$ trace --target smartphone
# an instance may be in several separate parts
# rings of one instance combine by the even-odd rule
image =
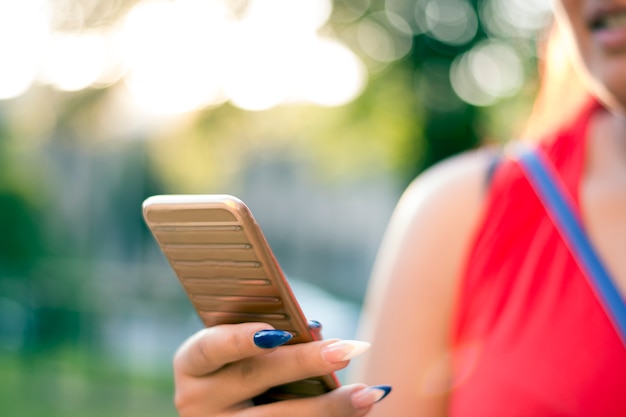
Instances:
[[[220,324],[232,324],[252,321],[269,323],[277,329],[291,332],[293,336],[289,343],[301,343],[320,339],[319,333],[311,329],[260,227],[244,202],[232,195],[158,195],[147,198],[142,205],[144,219],[146,223],[204,325],[208,327]],[[258,404],[286,399],[319,395],[334,389],[340,385],[334,373],[296,382],[273,388],[255,400]]]

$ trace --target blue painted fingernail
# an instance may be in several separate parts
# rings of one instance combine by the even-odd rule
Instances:
[[[371,407],[374,404],[379,402],[388,395],[391,391],[391,387],[387,385],[378,385],[376,386],[372,386],[363,390],[356,392],[352,397],[352,403],[355,408],[359,409]]]
[[[387,385],[376,385],[378,386],[373,386],[368,389],[373,390],[379,390],[383,392],[383,394],[375,401],[377,402],[381,401],[383,399],[391,392],[392,388],[391,386]]]
[[[319,321],[315,320],[308,320],[308,325],[309,329],[317,330],[321,330],[322,329],[322,325]]]
[[[314,339],[315,340],[320,340],[323,338],[322,335],[322,325],[319,321],[313,320],[308,320],[308,328],[310,332]]]
[[[262,330],[255,333],[254,337],[254,341],[255,345],[261,348],[266,349],[274,348],[282,345],[286,343],[292,339],[293,335],[288,332],[280,330]]]

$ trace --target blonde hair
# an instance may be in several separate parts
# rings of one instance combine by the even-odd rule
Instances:
[[[552,23],[548,29],[539,52],[540,56],[539,75],[540,80],[538,92],[523,133],[523,137],[535,142],[556,130],[576,115],[582,105],[587,102],[589,95],[574,66],[560,28],[557,23]]]

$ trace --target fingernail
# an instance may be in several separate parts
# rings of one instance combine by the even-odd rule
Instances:
[[[319,321],[315,320],[308,320],[308,325],[309,329],[313,329],[320,330],[322,329],[322,325]]]
[[[362,341],[350,340],[340,340],[323,347],[321,353],[323,358],[329,362],[342,362],[353,358],[368,350],[371,345],[370,343]]]
[[[355,408],[364,408],[369,407],[385,398],[392,390],[391,386],[385,385],[380,385],[376,386],[373,386],[362,390],[352,395],[352,403]]]
[[[322,335],[321,333],[322,329],[322,325],[319,321],[313,320],[309,320],[308,323],[308,328],[311,334],[315,340],[320,340],[322,339]]]
[[[291,340],[293,336],[291,333],[285,331],[279,330],[263,330],[256,332],[253,339],[256,346],[265,349],[275,348],[284,344]]]

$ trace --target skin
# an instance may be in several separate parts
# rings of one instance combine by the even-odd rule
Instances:
[[[257,331],[271,328],[265,323],[244,323],[244,324],[215,326],[198,332],[181,345],[174,358],[175,403],[178,413],[182,416],[246,417],[315,416],[326,415],[331,417],[348,416],[360,417],[365,415],[377,399],[376,392],[371,395],[364,384],[355,384],[343,386],[329,394],[310,399],[293,400],[253,407],[250,399],[266,391],[269,387],[296,380],[337,371],[345,367],[349,362],[331,354],[324,354],[325,348],[337,340],[329,340],[262,350],[253,343],[253,336]]]
[[[435,416],[446,416],[449,373],[449,329],[460,265],[481,212],[481,180],[484,176],[485,158],[469,155],[448,161],[415,182],[400,203],[373,277],[366,309],[366,326],[363,331],[363,338],[376,341],[355,376],[362,381],[383,380],[395,387],[394,394],[370,412],[370,416],[408,415]],[[590,27],[589,16],[606,7],[609,1],[562,0],[555,2],[556,18],[573,45],[577,45],[576,55],[587,84],[610,110],[599,111],[591,120],[588,133],[588,148],[580,193],[583,222],[592,241],[622,294],[626,299],[626,258],[622,255],[626,244],[626,96],[626,43],[620,48],[605,48],[598,39],[599,34]],[[411,332],[401,332],[395,323],[404,322],[410,317]],[[622,1],[622,8],[626,9],[626,2]]]
[[[624,83],[624,70],[626,66],[626,42],[620,42],[611,45],[605,41],[609,31],[593,30],[592,26],[597,19],[607,13],[612,13],[626,10],[626,2],[622,0],[554,0],[555,16],[567,39],[570,50],[570,54],[574,59],[582,77],[588,85],[589,89],[612,109],[622,114],[626,112],[626,83]],[[612,33],[617,34],[618,30]]]
[[[252,342],[253,333],[268,326],[256,323],[231,326],[219,326],[199,332],[182,345],[174,360],[177,409],[182,416],[244,417],[315,416],[444,416],[447,412],[450,372],[448,360],[450,352],[450,332],[454,303],[463,260],[482,213],[485,188],[484,181],[489,159],[487,151],[477,151],[453,158],[434,167],[414,181],[400,200],[391,221],[377,260],[365,304],[361,339],[373,342],[371,349],[352,366],[354,380],[370,384],[390,384],[394,392],[373,407],[373,401],[354,401],[368,387],[362,383],[347,385],[329,394],[311,399],[290,401],[259,407],[251,407],[248,399],[278,383],[337,370],[348,365],[348,361],[330,362],[324,359],[322,352],[328,341],[265,350],[257,348]],[[618,6],[626,10],[625,0],[554,0],[555,18],[569,41],[588,88],[609,108],[594,115],[589,126],[588,148],[580,193],[583,222],[597,250],[626,299],[626,258],[622,255],[626,244],[626,86],[626,44],[608,47],[602,40],[602,33],[593,30],[590,20],[600,12]],[[294,363],[298,366],[283,367],[283,363]]]
[[[598,16],[613,12],[626,12],[626,0],[562,0],[554,1],[556,20],[574,45],[573,54],[579,65],[581,76],[586,82],[590,91],[603,102],[608,110],[598,112],[591,121],[588,134],[588,150],[581,191],[581,200],[583,220],[591,239],[622,293],[626,295],[626,260],[621,254],[626,245],[626,192],[626,28],[611,30],[593,30],[593,22]],[[607,35],[621,38],[619,42],[606,42]]]
[[[416,180],[404,194],[392,219],[375,268],[365,305],[361,338],[374,341],[371,349],[356,367],[355,379],[365,381],[385,381],[394,387],[394,392],[369,415],[380,416],[403,416],[410,410],[412,415],[429,416],[446,415],[450,372],[448,360],[453,304],[463,257],[482,210],[486,171],[489,158],[484,151],[457,157],[441,164]]]

